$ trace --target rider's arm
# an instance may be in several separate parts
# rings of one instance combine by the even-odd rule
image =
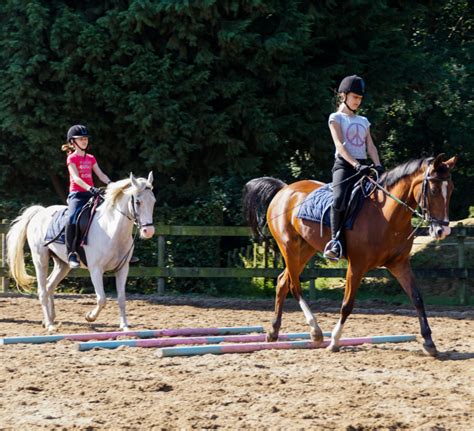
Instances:
[[[79,177],[79,175],[77,167],[74,163],[69,163],[68,166],[68,170],[70,174],[73,178],[75,183],[77,184],[86,190],[89,190],[91,186],[90,186],[84,181]]]
[[[329,126],[333,140],[338,153],[349,163],[354,167],[358,164],[357,160],[350,155],[343,145],[342,132],[340,125],[336,121],[331,121]]]
[[[373,142],[370,131],[369,127],[366,138],[367,151],[375,166],[377,166],[381,165],[377,149],[374,143]]]
[[[96,175],[103,183],[108,185],[111,181],[109,177],[101,170],[97,162],[93,166],[93,171]]]

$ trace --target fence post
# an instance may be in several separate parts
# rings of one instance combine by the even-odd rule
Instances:
[[[6,254],[6,233],[2,233],[1,236],[1,268],[4,269],[6,268],[6,263],[7,259]],[[0,293],[6,293],[8,290],[9,282],[9,278],[7,277],[2,277],[1,280],[0,289],[1,287],[1,291]],[[8,224],[9,221],[6,219],[2,219],[2,224]]]
[[[165,268],[165,238],[163,235],[159,235],[158,238],[158,254],[157,258],[158,262],[158,266],[161,270]],[[165,278],[163,277],[159,277],[157,281],[157,294],[160,295],[164,295],[165,291]]]
[[[258,245],[256,241],[254,241],[253,244],[253,268],[257,268],[257,264],[258,260],[257,259],[258,249]]]
[[[457,225],[458,231],[457,235],[458,247],[458,268],[462,269],[463,274],[459,280],[459,301],[461,305],[466,305],[468,301],[468,297],[467,280],[465,264],[465,246],[466,230],[461,221]]]

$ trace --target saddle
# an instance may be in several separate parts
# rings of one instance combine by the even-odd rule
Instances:
[[[333,198],[332,183],[329,183],[311,192],[301,205],[298,211],[297,217],[303,219],[320,223],[320,235],[323,236],[323,225],[330,226],[330,208],[333,202]],[[367,196],[371,194],[375,186],[369,181],[362,179],[355,184],[353,189],[343,217],[342,226],[339,238],[342,248],[342,254],[346,257],[346,251],[345,230],[352,230],[354,224],[358,214]]]
[[[96,211],[96,208],[102,204],[104,200],[101,196],[97,197],[93,197],[83,206],[78,215],[76,223],[76,231],[75,235],[76,251],[81,261],[87,266],[87,261],[83,246],[87,244],[88,234],[90,226]],[[48,226],[45,237],[45,246],[53,243],[65,244],[65,227],[69,218],[68,209],[64,207],[64,209],[56,212],[52,215],[52,219]]]

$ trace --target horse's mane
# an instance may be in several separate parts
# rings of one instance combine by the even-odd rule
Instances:
[[[429,158],[413,159],[399,165],[394,168],[383,174],[380,180],[384,187],[391,188],[401,180],[406,177],[412,175],[418,171],[424,166],[430,163],[434,159],[431,157]]]
[[[130,177],[116,182],[112,182],[107,186],[105,196],[105,202],[109,205],[115,205],[118,200],[124,195],[128,194],[132,183]],[[146,178],[136,178],[136,182],[140,185],[140,191],[146,187]]]

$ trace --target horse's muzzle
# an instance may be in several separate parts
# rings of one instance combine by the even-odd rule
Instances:
[[[451,232],[451,230],[449,226],[442,226],[436,223],[432,223],[429,228],[429,232],[431,237],[437,240],[441,240],[447,237]]]
[[[142,226],[140,230],[140,238],[144,239],[148,239],[152,238],[155,232],[155,229],[153,225],[144,225],[146,226]]]

